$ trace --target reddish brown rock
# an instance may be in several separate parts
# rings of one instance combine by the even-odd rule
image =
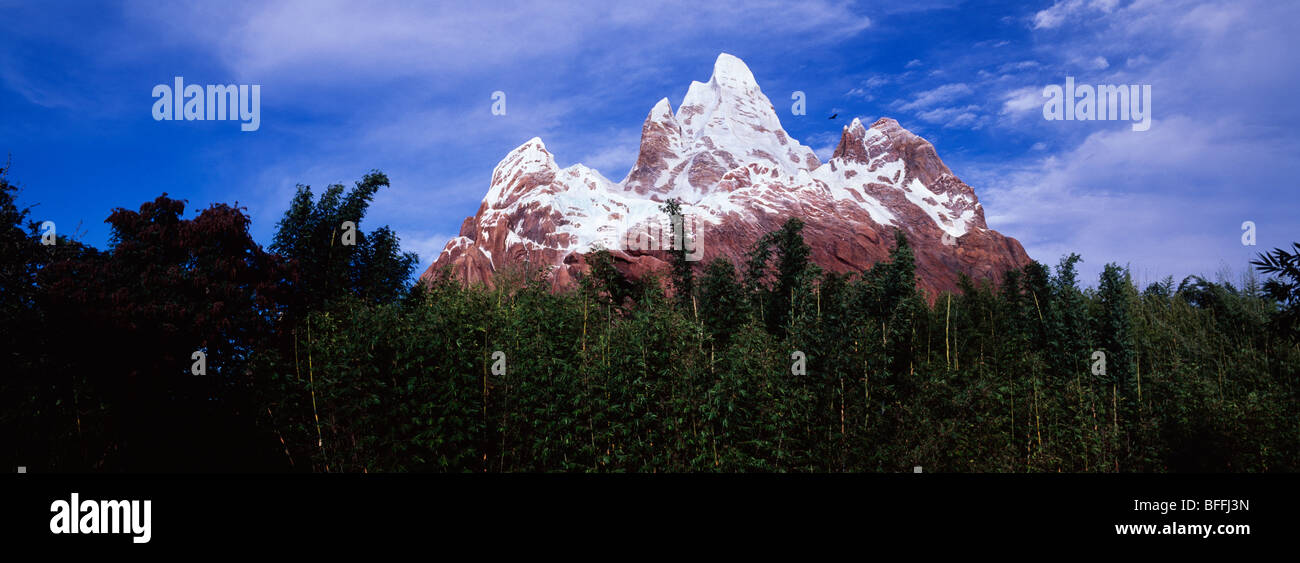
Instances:
[[[929,142],[886,117],[865,128],[857,119],[844,129],[832,159],[824,164],[783,130],[772,107],[740,60],[723,54],[709,83],[694,82],[675,116],[666,98],[655,105],[643,123],[639,158],[623,183],[614,183],[581,164],[560,170],[540,139],[532,139],[507,155],[493,172],[492,183],[476,215],[465,220],[460,231],[424,275],[428,277],[446,266],[462,282],[491,284],[494,275],[521,263],[548,266],[554,288],[570,287],[588,270],[584,255],[599,245],[610,250],[619,269],[636,279],[651,272],[667,273],[667,253],[630,234],[667,232],[666,219],[657,206],[667,198],[677,198],[697,228],[691,232],[701,264],[721,255],[739,264],[753,242],[791,217],[803,218],[812,261],[831,272],[861,272],[887,257],[895,228],[905,232],[915,252],[919,285],[931,294],[955,289],[961,272],[977,279],[995,278],[1030,261],[1019,242],[990,229],[974,190],[954,175]]]

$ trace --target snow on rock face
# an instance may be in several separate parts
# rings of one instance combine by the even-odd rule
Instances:
[[[833,271],[863,271],[888,255],[894,229],[905,230],[915,251],[921,286],[931,290],[954,289],[959,272],[978,278],[994,277],[1030,261],[1018,242],[988,229],[975,193],[942,163],[931,144],[885,117],[866,128],[857,118],[845,128],[832,158],[823,165],[811,150],[786,134],[774,109],[743,61],[726,53],[719,55],[708,83],[693,82],[675,114],[667,97],[658,101],[645,118],[637,161],[623,182],[615,183],[580,163],[561,170],[541,140],[535,137],[509,153],[493,170],[492,182],[476,216],[468,218],[424,277],[447,267],[467,282],[491,282],[493,273],[519,262],[554,266],[552,282],[557,288],[571,284],[586,269],[583,254],[599,246],[612,250],[621,267],[634,277],[662,266],[665,254],[629,243],[629,234],[652,224],[666,229],[667,219],[659,208],[666,199],[677,198],[695,228],[690,234],[705,261],[721,255],[737,261],[753,241],[795,215],[805,220],[805,239],[813,249],[813,262]]]
[[[712,76],[707,83],[693,82],[676,113],[672,113],[667,99],[663,99],[652,109],[643,126],[641,152],[624,188],[643,195],[651,192],[693,203],[705,197],[728,171],[754,163],[778,169],[784,175],[793,176],[800,170],[811,170],[820,164],[813,152],[793,139],[784,131],[769,99],[762,93],[749,69],[740,59],[725,53],[718,57]]]
[[[625,182],[625,189],[635,191],[639,196],[651,191],[662,193],[664,189],[660,183],[660,179],[666,177],[681,161],[684,153],[681,128],[671,110],[670,104],[667,98],[663,98],[653,108],[643,124],[640,148],[637,161]]]
[[[954,176],[938,157],[930,143],[903,128],[894,119],[882,118],[868,129],[856,118],[843,130],[841,142],[829,162],[815,171],[814,175],[836,190],[853,190],[857,193],[871,194],[878,199],[897,200],[899,195],[918,208],[939,228],[952,237],[960,237],[973,228],[986,229],[983,212],[972,189]]]

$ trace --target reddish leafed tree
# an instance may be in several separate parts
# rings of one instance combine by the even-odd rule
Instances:
[[[246,367],[252,349],[272,336],[292,271],[278,257],[263,250],[249,235],[249,219],[241,208],[216,203],[189,220],[182,217],[186,203],[163,195],[134,211],[118,208],[107,218],[113,234],[109,250],[54,262],[40,271],[41,298],[57,343],[50,368],[84,374],[99,396],[111,406],[100,427],[106,429],[101,457],[89,460],[93,466],[141,470],[184,469],[205,470],[221,466],[223,446],[251,429],[254,418],[248,399],[252,378]],[[204,374],[192,373],[201,353]]]

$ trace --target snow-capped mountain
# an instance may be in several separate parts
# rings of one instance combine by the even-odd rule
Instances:
[[[643,123],[639,157],[625,179],[616,183],[580,163],[561,170],[539,137],[531,139],[507,155],[494,169],[491,185],[476,215],[465,220],[460,230],[425,274],[429,277],[445,267],[467,282],[490,282],[494,274],[522,261],[553,266],[553,285],[567,287],[586,268],[583,255],[598,246],[611,250],[624,271],[634,276],[663,267],[672,232],[660,207],[667,199],[678,199],[687,218],[686,241],[693,257],[707,261],[722,255],[737,262],[754,240],[791,217],[803,218],[813,261],[831,271],[863,271],[888,255],[894,227],[905,231],[915,250],[921,287],[934,291],[955,289],[959,273],[986,279],[1030,262],[1019,242],[988,229],[976,193],[942,163],[931,144],[885,117],[866,127],[857,119],[843,129],[839,146],[826,164],[785,132],[773,107],[742,60],[725,53],[718,57],[709,82],[693,82],[675,114],[667,98],[655,104]]]

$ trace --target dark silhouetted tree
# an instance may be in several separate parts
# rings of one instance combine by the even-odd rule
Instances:
[[[270,249],[291,261],[298,273],[293,285],[295,292],[295,313],[305,310],[319,310],[343,298],[355,298],[372,303],[384,303],[396,301],[405,295],[410,284],[409,279],[418,259],[414,253],[402,253],[396,234],[386,226],[367,232],[362,229],[362,222],[376,193],[390,184],[387,176],[376,170],[368,174],[349,191],[339,184],[329,186],[315,202],[310,187],[299,185],[287,211],[279,222]],[[352,235],[348,232],[352,226],[356,229]],[[345,230],[344,222],[353,223]]]

